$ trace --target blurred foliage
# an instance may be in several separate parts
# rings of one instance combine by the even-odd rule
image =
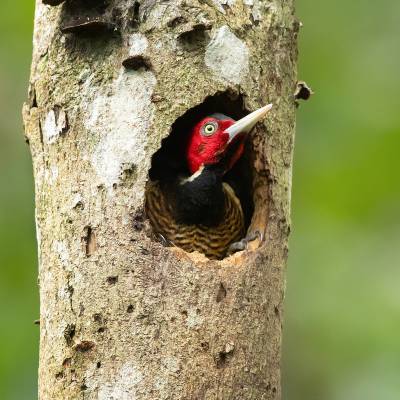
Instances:
[[[290,243],[283,345],[283,388],[285,400],[396,400],[400,398],[400,291],[398,285],[400,278],[400,179],[400,116],[398,99],[400,62],[399,40],[400,36],[400,2],[394,0],[377,3],[358,0],[349,2],[341,0],[335,2],[306,0],[297,0],[297,15],[304,25],[300,35],[299,78],[306,80],[317,94],[308,102],[300,104],[294,163],[292,209],[293,232]]]
[[[32,170],[28,147],[24,142],[22,131],[21,106],[26,96],[31,52],[33,13],[33,2],[29,0],[6,0],[0,2],[0,177],[0,266],[1,273],[0,286],[0,398],[7,400],[27,400],[36,398],[39,329],[32,322],[39,317],[37,279],[37,264],[34,219],[33,185]]]
[[[398,93],[400,14],[400,1],[388,0],[381,4],[359,0],[334,2],[306,0],[297,0],[297,14],[304,25],[301,31],[299,77],[307,81],[316,92],[311,101],[301,104],[298,115],[293,191],[293,231],[290,248],[284,331],[283,387],[285,400],[398,400],[400,391],[400,292],[398,285],[400,278],[400,190],[399,179],[400,119]],[[2,275],[0,282],[0,399],[21,400],[36,398],[38,350],[38,327],[32,324],[39,315],[32,173],[28,148],[23,141],[20,108],[26,97],[32,41],[33,0],[5,1],[0,2],[0,244],[0,263]]]

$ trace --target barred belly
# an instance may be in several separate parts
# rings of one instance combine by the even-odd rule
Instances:
[[[228,249],[231,244],[242,239],[245,233],[244,218],[241,205],[233,190],[227,183],[223,183],[223,189],[225,197],[224,212],[224,216],[220,223],[214,226],[177,224],[173,216],[173,205],[169,203],[161,190],[158,182],[151,182],[147,185],[146,194],[145,210],[155,233],[160,234],[174,245],[183,249],[188,252],[198,251],[211,259],[221,259],[225,256]]]

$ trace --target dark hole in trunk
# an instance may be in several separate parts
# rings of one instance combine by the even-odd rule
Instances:
[[[168,179],[172,176],[185,175],[190,175],[184,154],[188,135],[195,124],[205,117],[215,113],[222,113],[236,120],[240,119],[248,114],[252,111],[246,109],[244,105],[243,96],[227,91],[206,98],[204,102],[190,109],[177,119],[172,126],[170,135],[166,138],[162,140],[161,148],[153,155],[151,167],[149,171],[149,177],[151,181],[160,181]],[[234,189],[235,193],[240,200],[245,217],[245,222],[246,232],[252,223],[252,218],[255,208],[255,199],[258,207],[263,207],[267,210],[267,198],[261,200],[253,198],[254,186],[260,184],[254,170],[254,164],[256,157],[253,148],[253,131],[247,139],[244,152],[242,156],[236,163],[232,169],[224,176],[224,180]]]

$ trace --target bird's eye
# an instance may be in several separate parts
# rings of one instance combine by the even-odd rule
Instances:
[[[202,129],[202,134],[205,136],[209,136],[215,133],[217,129],[218,126],[216,122],[209,122],[205,124]]]

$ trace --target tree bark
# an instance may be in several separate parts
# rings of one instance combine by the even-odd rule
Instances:
[[[280,357],[285,266],[287,254],[292,156],[295,120],[296,44],[298,25],[295,20],[293,0],[233,0],[109,1],[93,6],[86,0],[50,1],[48,6],[37,0],[29,99],[24,106],[25,132],[32,154],[35,179],[37,235],[39,252],[40,326],[39,398],[43,400],[72,399],[222,399],[280,399]],[[263,240],[251,249],[218,261],[164,246],[152,239],[143,210],[144,192],[152,156],[160,147],[175,120],[216,94],[242,101],[246,113],[272,101],[274,107],[268,119],[258,126],[251,139],[254,211],[251,227],[263,232]]]

